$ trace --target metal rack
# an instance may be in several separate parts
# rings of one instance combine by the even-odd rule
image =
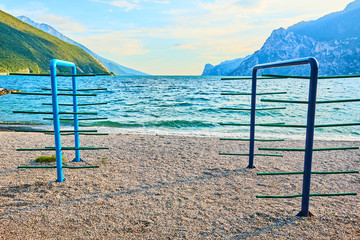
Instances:
[[[17,151],[55,151],[56,153],[57,182],[61,182],[64,181],[63,174],[63,168],[95,168],[99,166],[62,166],[62,151],[68,150],[75,151],[75,157],[73,162],[78,162],[83,161],[80,156],[80,150],[91,150],[110,149],[106,147],[80,147],[80,140],[79,135],[108,135],[105,133],[97,133],[97,130],[79,130],[79,120],[93,120],[108,119],[106,118],[87,118],[79,119],[78,115],[97,115],[97,112],[79,112],[78,107],[80,106],[99,105],[103,105],[108,103],[94,103],[78,104],[78,97],[96,96],[96,94],[90,93],[77,93],[83,91],[98,91],[107,90],[106,88],[90,89],[77,89],[77,77],[86,76],[97,76],[94,74],[90,74],[76,75],[76,67],[74,63],[69,62],[56,59],[53,59],[50,64],[51,88],[43,88],[42,90],[46,91],[51,90],[51,93],[29,93],[19,92],[15,94],[29,95],[52,96],[52,103],[43,103],[43,105],[51,105],[53,112],[17,111],[13,111],[13,113],[30,114],[39,114],[41,115],[46,114],[53,115],[53,118],[42,118],[45,120],[52,120],[54,125],[54,131],[46,130],[16,130],[22,132],[39,132],[47,134],[53,134],[55,139],[55,146],[48,146],[43,148],[25,149],[17,149]],[[58,89],[58,85],[57,76],[70,77],[72,78],[72,87],[69,89]],[[61,147],[61,135],[70,135],[74,134],[75,142],[75,147]],[[60,120],[73,120],[74,130],[60,130]],[[56,70],[57,66],[71,67],[71,74],[67,75],[61,74],[57,75]],[[73,100],[73,104],[60,104],[57,96],[72,96]],[[58,106],[73,106],[73,111],[60,111]],[[54,168],[54,166],[19,166],[19,168]],[[73,118],[59,118],[62,115],[73,115]],[[59,91],[70,91],[73,93],[59,93]],[[45,74],[37,74],[33,76],[48,76]]]
[[[318,77],[318,62],[314,57],[298,59],[279,62],[255,65],[253,69],[251,78],[244,77],[236,78],[226,78],[223,80],[239,80],[252,79],[251,89],[251,93],[224,93],[221,95],[251,95],[251,108],[246,110],[251,110],[250,124],[232,123],[221,124],[223,125],[244,126],[250,126],[250,139],[235,139],[223,138],[220,140],[228,140],[249,141],[249,154],[239,153],[219,153],[222,155],[232,155],[249,156],[249,163],[247,168],[254,168],[254,156],[276,156],[281,157],[284,155],[272,154],[263,153],[265,154],[255,153],[255,142],[260,141],[285,141],[282,139],[255,139],[255,126],[268,127],[303,128],[306,129],[305,149],[291,148],[271,148],[259,147],[258,150],[263,151],[300,151],[305,152],[304,165],[304,171],[300,172],[285,172],[263,173],[258,173],[258,175],[303,175],[303,181],[302,194],[278,196],[272,195],[257,195],[256,198],[291,198],[302,197],[302,201],[301,210],[297,216],[311,216],[309,209],[309,198],[313,196],[333,196],[358,195],[354,193],[310,193],[311,174],[348,174],[359,173],[359,171],[347,171],[315,172],[312,171],[312,159],[313,151],[323,151],[352,150],[359,149],[359,147],[344,147],[322,148],[313,148],[314,132],[316,128],[336,127],[347,126],[359,126],[360,123],[345,123],[319,124],[315,125],[316,104],[345,103],[348,102],[359,102],[360,99],[344,99],[334,100],[316,101],[318,79],[333,78],[340,78],[359,77],[359,75],[349,76],[340,76]],[[277,110],[285,108],[278,108],[260,109],[256,108],[256,97],[262,95],[285,94],[284,92],[257,93],[257,79],[291,78],[310,79],[308,101],[269,99],[260,99],[261,102],[283,103],[308,104],[307,119],[307,124],[303,125],[280,123],[255,123],[256,112],[262,110]],[[262,77],[257,77],[258,70],[291,66],[297,66],[299,65],[310,65],[311,69],[310,76],[299,76],[277,75],[264,74]],[[240,110],[238,109],[223,108],[229,110]]]

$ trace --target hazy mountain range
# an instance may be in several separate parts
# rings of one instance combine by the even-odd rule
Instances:
[[[360,18],[360,0],[356,0],[348,5],[343,11],[332,13],[313,21],[300,22],[286,29],[282,28],[274,30],[261,49],[246,57],[223,62],[215,66],[208,64],[204,67],[203,75],[251,75],[252,67],[257,64],[306,57],[315,57],[319,62],[320,67],[319,72],[320,75],[337,75],[360,74],[360,26],[359,22]],[[270,73],[300,75],[308,74],[310,69],[306,66],[300,66],[298,67],[291,67],[265,70],[261,73]]]
[[[110,60],[108,60],[100,56],[81,44],[67,37],[49,25],[42,23],[41,24],[36,22],[25,16],[20,16],[17,18],[24,22],[45,32],[50,34],[66,42],[77,46],[81,48],[92,56],[97,60],[106,68],[111,72],[115,73],[117,75],[148,75],[148,74],[135,70],[125,67],[121,65]]]

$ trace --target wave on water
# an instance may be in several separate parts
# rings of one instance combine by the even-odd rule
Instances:
[[[174,129],[191,128],[197,129],[202,128],[208,128],[215,127],[214,123],[198,121],[176,120],[161,120],[159,121],[152,121],[141,123],[128,123],[130,122],[125,123],[110,121],[101,121],[85,124],[84,125],[84,126],[99,127],[105,127],[126,128],[170,128]]]
[[[35,126],[40,125],[45,125],[42,123],[30,121],[19,121],[15,122],[11,121],[8,122],[0,121],[0,125],[31,125]]]
[[[101,77],[95,81],[90,77],[78,82],[78,88],[94,88],[105,87],[109,90],[100,92],[94,98],[78,98],[79,103],[107,103],[99,105],[79,106],[79,112],[98,112],[98,118],[106,118],[110,120],[98,121],[80,121],[81,126],[97,129],[105,129],[109,132],[133,132],[150,134],[154,132],[195,135],[243,136],[248,137],[249,131],[248,126],[226,126],[218,123],[250,123],[250,111],[243,111],[250,108],[250,96],[225,96],[220,94],[227,89],[234,92],[250,92],[250,86],[247,81],[221,81],[220,77],[168,76],[157,76],[129,77],[117,76],[115,77]],[[51,107],[42,105],[45,102],[51,102],[51,99],[40,96],[31,96],[10,94],[1,96],[0,113],[0,125],[12,125],[17,126],[26,125],[31,128],[44,127],[51,127],[52,121],[44,120],[44,115],[26,114],[13,114],[13,111],[51,111]],[[257,108],[283,108],[256,112],[256,122],[283,122],[289,124],[306,124],[307,106],[289,103],[270,103],[262,102],[259,98]],[[320,104],[316,110],[316,124],[347,123],[355,123],[360,121],[359,103],[343,103],[338,105]],[[308,87],[303,80],[296,81],[292,79],[260,81],[258,85],[259,92],[286,91],[288,95],[265,97],[271,99],[307,100],[308,95]],[[340,99],[346,98],[355,99],[359,96],[360,86],[358,81],[323,80],[319,81],[318,92],[319,100]],[[24,92],[37,92],[42,88],[49,87],[49,78],[14,76],[1,76],[1,86],[10,89],[18,89]],[[360,133],[359,126],[316,129],[315,138],[329,138],[359,139]],[[276,136],[283,135],[293,139],[297,136],[303,138],[305,129],[275,128],[267,128],[258,126],[255,131],[257,136],[263,135]],[[59,81],[59,88],[69,88],[72,80]],[[62,128],[72,128],[73,121],[61,121]],[[71,98],[59,98],[60,103],[71,103]],[[71,111],[71,107],[61,106],[61,111]],[[72,119],[69,115],[63,119]],[[84,119],[88,117],[78,117]]]

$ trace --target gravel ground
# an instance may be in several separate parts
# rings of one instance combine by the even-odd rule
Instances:
[[[232,152],[247,153],[248,142],[220,141],[216,138],[204,137],[116,134],[105,136],[81,136],[81,146],[110,147],[110,150],[82,151],[81,155],[85,162],[79,163],[66,162],[67,165],[100,165],[98,169],[64,169],[64,182],[56,183],[56,169],[17,169],[18,165],[35,165],[34,159],[39,156],[52,154],[52,152],[18,152],[16,148],[34,148],[53,146],[53,136],[34,133],[22,133],[3,131],[0,135],[0,239],[360,239],[360,201],[358,196],[326,197],[313,197],[310,201],[310,209],[314,216],[305,218],[295,216],[301,209],[301,198],[281,199],[258,199],[255,195],[286,195],[301,194],[302,186],[302,175],[270,176],[257,176],[258,172],[303,171],[304,152],[271,152],[285,155],[283,158],[273,157],[255,157],[255,169],[246,169],[248,157],[238,156],[220,156],[218,152]],[[313,163],[313,171],[336,171],[359,170],[360,150],[314,152]],[[358,174],[312,175],[311,193],[360,192],[360,178]],[[283,142],[257,143],[255,147],[284,147],[304,148],[304,141],[287,140]],[[315,147],[337,147],[360,146],[360,142],[348,141],[315,141]],[[73,146],[72,136],[63,136],[63,146]],[[62,155],[71,161],[74,153],[67,151]]]

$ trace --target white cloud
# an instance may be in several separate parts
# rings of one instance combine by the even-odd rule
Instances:
[[[141,3],[143,2],[147,2],[159,4],[167,4],[171,3],[167,0],[114,0],[110,1],[102,0],[93,0],[91,1],[102,3],[111,5],[117,7],[121,8],[128,12],[128,11],[135,10],[139,10],[143,8]]]
[[[62,16],[58,16],[50,14],[44,14],[40,15],[31,17],[33,20],[41,23],[45,23],[55,28],[59,31],[65,34],[67,34],[79,32],[87,32],[87,28],[83,25],[68,17]]]
[[[107,1],[101,0],[92,0],[90,1],[106,4],[120,8],[122,8],[126,11],[130,11],[136,9],[141,9],[141,7],[139,3],[141,1],[135,1],[137,0],[130,2],[132,1],[122,0]]]
[[[1,4],[0,5],[0,10],[7,12],[6,11],[5,5]]]
[[[25,5],[24,8],[25,9],[7,9],[3,4],[1,8],[1,9],[6,12],[16,17],[18,16],[22,16],[23,15],[28,16],[41,15],[49,11],[49,9],[45,7],[42,3],[38,2],[30,2],[31,6],[30,10],[27,10]]]
[[[187,9],[171,9],[162,13],[172,16],[172,21],[166,27],[156,28],[141,29],[142,33],[147,37],[158,38],[180,39],[175,47],[173,44],[173,49],[178,49],[192,51],[201,51],[215,59],[219,56],[229,55],[241,57],[251,53],[260,48],[263,43],[273,30],[282,27],[286,28],[302,20],[315,19],[331,12],[342,10],[351,0],[320,0],[316,1],[310,0],[295,1],[281,0],[217,0],[213,1],[199,1],[197,5]]]
[[[130,1],[123,0],[119,0],[117,1],[113,1],[109,2],[109,4],[120,8],[124,8],[126,10],[124,11],[129,11],[135,9],[140,9],[140,5],[139,4],[134,2],[135,3],[128,2]]]
[[[69,17],[65,16],[60,16],[49,14],[49,9],[40,2],[29,2],[29,6],[27,5],[22,9],[6,9],[5,6],[0,6],[3,11],[7,12],[16,17],[20,16],[24,16],[28,17],[34,21],[40,23],[44,23],[49,25],[66,35],[71,33],[78,32],[85,32],[87,31],[86,27],[73,19]],[[30,10],[26,9],[30,8]]]
[[[158,1],[154,0],[153,2],[159,4],[168,4],[171,2],[166,0],[162,1]]]
[[[101,53],[101,55],[114,57],[117,56],[142,55],[150,51],[145,49],[142,41],[134,36],[132,32],[112,31],[113,32],[98,34],[94,34],[86,36],[73,38],[75,40],[83,44],[94,51],[94,52]]]

